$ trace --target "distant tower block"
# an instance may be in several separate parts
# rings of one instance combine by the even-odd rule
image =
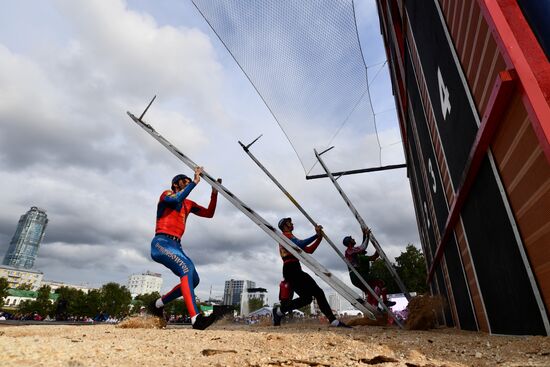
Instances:
[[[11,241],[3,262],[4,265],[12,266],[12,267],[29,269],[33,268],[40,244],[44,236],[46,227],[48,223],[48,219],[45,210],[36,207],[32,207],[27,213],[21,216],[15,233]]]
[[[241,295],[244,290],[248,288],[255,288],[255,282],[248,280],[237,280],[231,279],[225,281],[224,293],[223,304],[226,305],[236,305],[240,303],[241,299]]]
[[[140,295],[156,292],[160,293],[162,286],[163,280],[161,274],[148,271],[142,273],[130,275],[128,281],[128,289],[133,297]]]

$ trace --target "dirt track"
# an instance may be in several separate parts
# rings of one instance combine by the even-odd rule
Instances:
[[[366,366],[370,365],[395,366],[550,366],[550,337],[500,337],[470,332],[463,332],[450,329],[431,331],[405,331],[394,328],[359,326],[352,329],[338,329],[318,324],[298,324],[279,327],[262,326],[215,325],[206,331],[196,331],[189,328],[165,329],[124,329],[109,325],[87,326],[0,326],[0,366],[219,366]]]

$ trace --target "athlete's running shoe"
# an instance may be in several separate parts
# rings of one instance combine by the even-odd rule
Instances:
[[[194,329],[201,330],[207,329],[206,328],[213,324],[216,320],[216,315],[212,313],[211,315],[207,316],[207,317],[202,314],[198,314],[197,317],[192,325],[193,330]]]
[[[335,320],[336,322],[337,323],[332,323],[328,326],[336,327],[347,328],[352,328],[352,327],[339,320]]]
[[[148,304],[147,309],[150,314],[159,318],[164,319],[164,307],[159,307],[161,308],[156,307],[156,300],[153,300],[152,302]]]
[[[280,326],[281,324],[282,315],[281,317],[278,313],[278,312],[280,308],[278,307],[274,307],[272,311],[273,325],[276,326]]]

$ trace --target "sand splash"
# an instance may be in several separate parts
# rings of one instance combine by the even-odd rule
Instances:
[[[166,327],[166,322],[158,317],[150,316],[136,316],[127,318],[120,322],[117,326],[119,328],[154,329],[161,329]]]
[[[443,307],[445,303],[441,297],[435,297],[427,295],[422,295],[412,298],[408,305],[409,313],[405,325],[408,330],[426,330],[435,328],[437,324],[437,314]]]

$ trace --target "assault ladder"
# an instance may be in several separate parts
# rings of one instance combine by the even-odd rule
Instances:
[[[321,155],[332,149],[334,147],[330,147],[319,154],[315,148],[314,150],[315,156],[333,183],[336,188],[362,228],[368,228],[365,222],[347,196],[321,158]],[[409,302],[411,297],[404,284],[378,242],[371,231],[371,235],[370,239],[377,252],[384,261],[388,270]]]
[[[371,319],[376,320],[375,312],[377,312],[376,308],[365,302],[349,287],[339,279],[333,275],[330,271],[306,253],[278,231],[257,213],[245,204],[215,179],[205,171],[200,175],[203,179],[270,236],[273,240],[280,244],[288,251],[297,258],[337,292],[365,315]],[[155,99],[155,95],[139,118],[128,112],[127,113],[134,122],[148,133],[191,169],[194,170],[198,165],[179,150],[154,129],[151,125],[142,120],[145,114]]]
[[[283,186],[279,182],[256,157],[252,153],[249,148],[263,135],[260,136],[247,145],[245,145],[240,141],[238,142],[247,154],[256,164],[275,184],[307,219],[313,226],[317,226],[316,222]],[[378,304],[382,306],[385,311],[392,317],[398,326],[403,327],[402,323],[384,303],[378,296],[357,270],[341,252],[334,243],[328,236],[324,230],[323,232],[323,237],[346,264],[350,270],[354,272],[354,273],[372,296],[376,299]]]

